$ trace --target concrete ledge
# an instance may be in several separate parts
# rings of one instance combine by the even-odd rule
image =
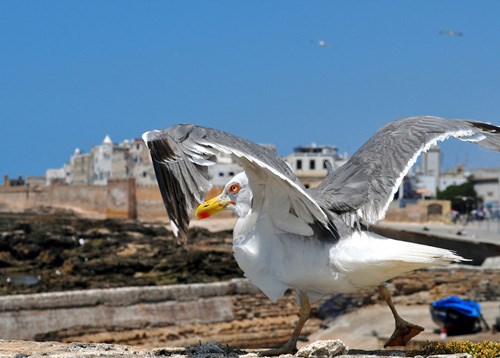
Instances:
[[[201,298],[239,294],[252,294],[260,291],[246,279],[234,279],[229,281],[204,284],[176,285],[160,286],[133,287],[102,289],[94,289],[47,293],[4,296],[0,297],[0,312],[27,310],[39,310],[94,306],[98,305],[111,306],[127,306],[142,303],[151,303],[167,301],[191,301]]]
[[[152,326],[166,326],[187,323],[202,323],[229,322],[234,319],[234,309],[231,296],[242,294],[254,294],[259,291],[248,280],[236,279],[230,281],[217,283],[150,287],[133,287],[110,289],[61,292],[27,295],[16,295],[0,297],[0,337],[6,339],[32,339],[55,332],[81,327],[87,330],[120,329],[138,328]]]
[[[111,329],[115,330],[146,327],[159,325],[164,326],[187,323],[201,323],[228,322],[234,319],[231,300],[227,297],[214,297],[186,302],[166,302],[150,304],[139,304],[117,307],[99,306],[80,308],[64,308],[56,310],[39,311],[25,310],[18,312],[6,312],[0,314],[1,325],[0,330],[0,337],[12,339],[32,339],[58,331],[80,327],[84,327],[88,330],[95,329]]]

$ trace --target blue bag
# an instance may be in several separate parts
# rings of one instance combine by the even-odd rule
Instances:
[[[479,303],[461,299],[455,296],[451,296],[444,299],[436,301],[431,304],[431,313],[433,321],[441,328],[446,330],[448,335],[453,335],[475,333],[481,330],[481,309]]]

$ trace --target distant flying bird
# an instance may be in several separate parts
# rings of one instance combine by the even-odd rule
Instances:
[[[446,30],[440,30],[439,33],[440,35],[453,36],[458,37],[462,37],[463,35],[463,33],[459,31],[448,29],[444,29]]]
[[[320,47],[325,47],[329,46],[329,43],[323,40],[311,40],[311,43],[316,44]]]
[[[384,282],[396,276],[416,269],[466,260],[449,250],[386,238],[369,231],[367,226],[383,219],[388,207],[404,177],[419,155],[437,141],[454,137],[500,152],[500,127],[471,120],[452,120],[433,117],[412,117],[395,121],[384,126],[355,153],[346,164],[329,174],[317,187],[308,189],[299,181],[285,161],[267,148],[223,131],[187,124],[180,124],[167,129],[147,132],[142,136],[149,148],[159,186],[174,233],[182,242],[186,241],[191,211],[198,205],[196,215],[201,220],[225,209],[233,210],[239,217],[233,230],[233,250],[235,258],[247,277],[273,301],[282,297],[288,289],[296,289],[300,304],[299,319],[290,338],[282,348],[264,352],[267,356],[294,352],[299,335],[310,314],[310,302],[329,294],[354,292],[362,288],[377,287],[381,296],[389,306],[395,319],[395,331],[384,346],[404,345],[424,328],[403,320],[396,311]],[[226,184],[221,194],[204,202],[210,186],[207,167],[214,164],[219,153],[232,155],[244,169]]]

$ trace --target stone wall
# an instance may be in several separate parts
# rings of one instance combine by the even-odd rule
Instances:
[[[155,336],[165,338],[173,345],[196,344],[204,336],[212,337],[216,335],[221,342],[228,343],[239,342],[242,346],[265,345],[284,341],[291,331],[298,309],[294,302],[294,296],[289,296],[272,304],[263,294],[245,279],[235,279],[226,282],[203,284],[139,287],[60,292],[26,295],[14,295],[0,297],[0,337],[4,339],[74,341],[124,341],[133,344],[141,344],[143,339],[154,343]],[[319,320],[312,318],[303,333],[310,333],[319,328]],[[262,320],[266,321],[274,333],[262,332]]]
[[[136,185],[136,192],[137,218],[141,220],[168,220],[165,207],[162,200],[160,191],[158,186],[142,185]]]
[[[46,187],[38,187],[32,188],[24,186],[15,186],[11,187],[0,187],[0,210],[17,212],[26,210],[32,208],[47,205],[50,199],[50,194]]]
[[[0,210],[14,212],[20,212],[32,209],[44,208],[48,207],[73,210],[78,213],[88,216],[94,217],[125,218],[137,218],[135,186],[135,182],[132,178],[124,180],[110,180],[107,186],[61,185],[31,187],[27,186],[0,187]]]
[[[45,207],[50,207],[62,209],[69,209],[88,217],[105,218],[126,218],[150,221],[169,221],[158,186],[137,185],[134,179],[116,179],[109,180],[107,186],[65,185],[39,186],[35,187],[23,186],[0,186],[0,211],[17,212]],[[223,187],[214,187],[207,194],[208,199],[222,192]],[[220,213],[218,217],[231,216],[231,213]]]
[[[86,216],[107,218],[127,218],[151,221],[168,221],[160,191],[157,185],[152,186],[136,185],[134,178],[109,180],[107,186],[60,185],[33,187],[26,186],[0,187],[0,210],[18,212],[39,207],[52,207],[73,210]],[[417,222],[436,221],[446,223],[450,223],[450,216],[451,206],[449,201],[433,200],[422,200],[413,205],[408,205],[404,208],[398,208],[390,207],[386,216],[386,221]],[[223,187],[214,187],[207,194],[207,198],[213,197],[222,191]],[[231,216],[231,212],[222,212],[218,217]]]
[[[108,183],[106,193],[106,217],[113,218],[137,218],[136,190],[135,179],[130,179],[118,180],[109,180]]]
[[[204,284],[139,287],[130,287],[114,289],[100,289],[25,295],[0,296],[0,337],[7,339],[36,339],[53,332],[84,326],[86,331],[126,328],[189,323],[210,323],[234,320],[234,314],[230,296],[240,294],[256,293],[256,289],[245,280],[235,280],[227,282]]]
[[[446,200],[420,200],[415,204],[410,204],[403,208],[395,207],[389,207],[384,220],[390,221],[403,222],[425,222],[432,221],[446,223],[451,223],[451,202]]]
[[[47,206],[64,209],[70,209],[79,213],[83,213],[87,214],[92,213],[97,217],[104,217],[106,213],[107,203],[107,187],[101,186],[89,186],[77,185],[73,186],[61,185],[54,185],[56,186],[42,187],[42,188],[47,190],[47,200],[48,201],[39,206]]]

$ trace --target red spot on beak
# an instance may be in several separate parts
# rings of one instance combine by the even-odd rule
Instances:
[[[204,219],[209,217],[211,215],[207,212],[201,212],[198,216],[199,219]]]

